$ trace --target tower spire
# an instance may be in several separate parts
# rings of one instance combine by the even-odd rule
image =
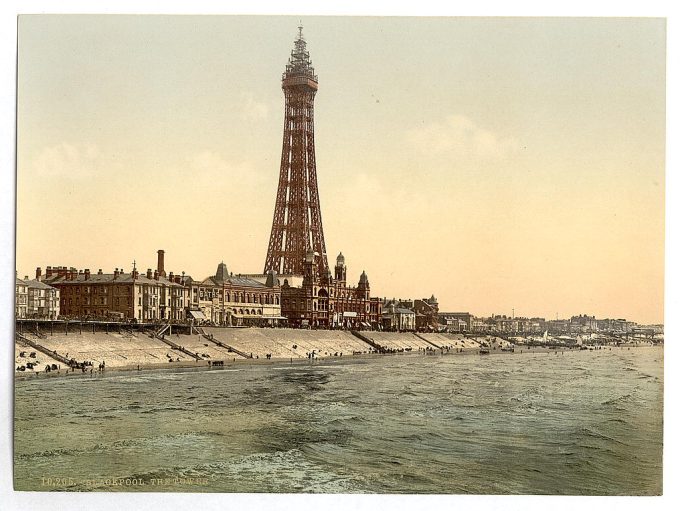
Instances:
[[[264,273],[273,270],[280,274],[303,275],[305,258],[308,252],[317,253],[320,274],[324,274],[328,267],[320,210],[316,169],[314,139],[314,98],[319,85],[302,33],[302,26],[300,22],[299,33],[282,77],[282,87],[285,98],[285,117],[279,183],[272,227],[264,269]]]

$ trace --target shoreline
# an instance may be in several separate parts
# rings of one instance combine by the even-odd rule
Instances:
[[[232,360],[223,360],[223,365],[214,365],[205,360],[186,362],[177,362],[162,364],[132,364],[107,368],[102,371],[95,369],[91,371],[73,370],[34,371],[28,372],[15,371],[15,381],[70,377],[91,377],[130,372],[145,373],[154,373],[159,371],[174,370],[216,371],[239,367],[268,366],[276,367],[295,366],[306,366],[310,367],[320,363],[356,363],[390,356],[411,357],[476,356],[484,358],[479,348],[464,348],[459,351],[434,350],[428,353],[423,351],[396,353],[373,353],[339,356],[325,356],[312,359],[292,358],[274,358],[270,359],[240,358],[233,357]],[[514,351],[491,350],[487,355],[515,355],[519,356],[537,354],[561,354],[573,352],[590,351],[573,348],[565,348],[559,349],[536,346],[531,347],[516,347]],[[618,346],[605,346],[591,351],[613,351],[619,349],[641,348],[657,346],[663,348],[663,344],[654,346],[630,344]]]

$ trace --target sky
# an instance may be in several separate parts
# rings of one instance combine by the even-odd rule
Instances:
[[[234,274],[263,271],[278,181],[284,110],[280,80],[301,20],[319,83],[315,104],[315,142],[320,201],[329,263],[342,250],[353,282],[366,270],[374,296],[412,298],[437,296],[441,310],[561,318],[584,313],[651,323],[663,322],[664,271],[665,21],[657,18],[438,18],[245,16],[21,16],[18,27],[16,266],[20,276],[33,276],[36,267],[65,265],[112,272],[114,268],[155,268],[157,249],[164,249],[166,269],[205,279],[223,260]]]

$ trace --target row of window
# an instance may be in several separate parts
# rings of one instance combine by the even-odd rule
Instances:
[[[271,294],[261,294],[238,292],[233,293],[201,288],[193,288],[194,302],[197,301],[197,297],[201,300],[207,300],[220,299],[220,301],[242,303],[270,304],[279,305],[279,296]]]

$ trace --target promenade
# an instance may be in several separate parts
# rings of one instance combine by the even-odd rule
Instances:
[[[158,329],[149,328],[101,331],[96,328],[84,328],[46,331],[23,329],[15,335],[15,367],[17,376],[27,376],[37,373],[58,373],[191,367],[217,367],[235,363],[300,362],[312,360],[391,354],[403,355],[424,354],[479,353],[483,344],[490,353],[507,353],[511,346],[509,341],[493,336],[465,336],[461,334],[327,330],[309,330],[278,328],[236,328],[203,327],[179,329],[162,328]],[[517,346],[515,352],[553,352],[570,350],[564,347],[555,350],[545,347]]]

